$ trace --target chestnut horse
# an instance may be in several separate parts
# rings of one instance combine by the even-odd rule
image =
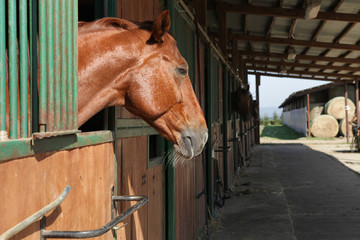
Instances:
[[[78,101],[78,117],[80,126],[102,109],[109,106],[124,106],[132,113],[140,117],[167,139],[173,142],[175,150],[181,157],[174,161],[185,161],[200,154],[208,138],[208,131],[202,110],[194,93],[188,74],[188,65],[186,61],[181,55],[176,45],[176,41],[168,32],[170,25],[170,19],[168,9],[159,15],[154,22],[146,22],[138,24],[125,20],[114,18],[105,18],[89,23],[80,22],[78,30],[78,76],[79,82]]]
[[[249,120],[252,115],[252,111],[251,107],[252,101],[252,97],[250,93],[249,92],[249,86],[248,86],[244,88],[238,87],[237,90],[231,93],[231,115],[235,112],[239,113],[241,118],[244,120]]]

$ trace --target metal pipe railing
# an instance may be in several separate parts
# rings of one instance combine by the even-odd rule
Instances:
[[[67,36],[66,40],[67,46],[67,58],[68,62],[67,69],[67,76],[68,94],[67,92],[68,100],[68,120],[67,129],[72,129],[73,125],[73,93],[74,95],[73,89],[73,85],[72,81],[73,75],[73,51],[72,44],[73,46],[72,34],[70,34],[72,31],[72,15],[73,1],[67,1],[67,9],[66,13],[67,13],[66,17],[67,21],[66,22]]]
[[[116,196],[112,198],[112,202],[119,201],[139,201],[138,203],[131,207],[121,214],[102,227],[94,230],[80,231],[60,231],[44,230],[46,224],[45,223],[46,218],[44,217],[41,222],[42,227],[41,234],[41,240],[48,238],[90,238],[99,236],[104,234],[110,230],[115,228],[117,224],[143,206],[149,201],[148,197],[144,196]]]
[[[60,205],[68,194],[72,187],[68,185],[55,201],[54,201],[43,208],[34,214],[24,220],[12,228],[0,235],[0,240],[6,240],[10,238],[30,225],[38,219],[42,217],[47,213]]]
[[[46,66],[47,60],[46,27],[46,7],[48,0],[39,0],[39,128],[40,132],[46,132],[47,116],[47,71]]]

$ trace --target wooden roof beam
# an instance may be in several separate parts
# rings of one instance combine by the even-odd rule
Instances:
[[[360,77],[360,75],[346,74],[331,73],[315,72],[304,71],[292,70],[286,70],[286,73],[292,74],[296,74],[306,76],[322,76],[340,78],[346,78],[355,79],[356,77]],[[276,68],[258,67],[247,67],[248,70],[262,71],[269,72],[278,72],[280,73],[284,70],[280,68]]]
[[[292,9],[277,7],[270,7],[256,6],[248,4],[231,4],[222,2],[215,4],[208,4],[208,10],[214,11],[218,8],[222,9],[223,11],[230,12],[240,13],[241,14],[258,15],[274,17],[293,18],[300,19],[304,19],[305,13],[305,9]],[[313,19],[324,20],[342,21],[351,22],[360,22],[360,15],[358,14],[339,13],[333,12],[319,12],[316,18]]]
[[[276,77],[283,78],[296,78],[304,80],[308,79],[311,80],[328,81],[341,81],[341,79],[327,78],[328,77],[322,78],[312,77],[299,75],[293,76],[295,75],[291,75],[284,73],[286,74],[281,74],[269,73],[261,72],[247,71],[247,74],[252,75],[258,74],[264,76]]]
[[[253,60],[246,60],[246,63],[264,65],[284,66],[293,67],[311,68],[327,70],[328,69],[342,71],[340,70],[344,70],[356,72],[360,71],[360,67],[339,66],[326,65],[310,64],[304,64],[291,62],[273,61]]]
[[[227,37],[246,41],[251,41],[251,42],[255,41],[262,42],[279,44],[294,45],[314,47],[330,49],[334,49],[355,50],[360,50],[360,45],[334,43],[322,42],[321,42],[302,40],[287,38],[271,37],[259,36],[243,34],[236,34],[232,33],[227,35],[229,36]],[[213,33],[214,36],[217,33]]]
[[[296,60],[304,60],[319,61],[334,62],[351,63],[349,64],[355,63],[359,63],[360,59],[356,58],[345,58],[344,56],[338,57],[327,57],[321,56],[301,55],[296,55]],[[269,57],[274,58],[285,59],[287,58],[287,54],[273,53],[262,52],[250,51],[239,51],[239,54],[243,56],[264,57]]]

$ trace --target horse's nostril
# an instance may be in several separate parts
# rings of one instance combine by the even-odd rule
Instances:
[[[186,141],[191,145],[189,146],[193,146],[192,138],[190,136],[186,136],[185,138],[185,142]]]

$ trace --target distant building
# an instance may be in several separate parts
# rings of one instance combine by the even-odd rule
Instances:
[[[346,135],[346,130],[341,130],[342,126],[338,124],[346,123],[345,119],[345,109],[348,109],[348,118],[350,119],[355,112],[356,101],[355,84],[348,82],[347,87],[348,103],[346,107],[344,103],[345,91],[345,86],[343,82],[336,82],[307,89],[292,93],[279,107],[283,109],[283,124],[288,126],[296,131],[309,137],[309,130],[313,127],[314,121],[320,121],[319,118],[326,118],[328,122],[329,118],[333,118],[337,120],[337,126],[334,126],[332,130],[336,132],[335,136],[339,134],[342,135]],[[334,108],[328,108],[336,100],[341,101],[336,107],[336,111],[340,111],[340,115],[336,116],[329,111]],[[327,122],[322,126],[317,126],[314,131],[318,130],[322,128],[324,132],[329,133],[331,126]],[[322,115],[328,115],[326,117]],[[314,133],[312,135],[317,136]]]

